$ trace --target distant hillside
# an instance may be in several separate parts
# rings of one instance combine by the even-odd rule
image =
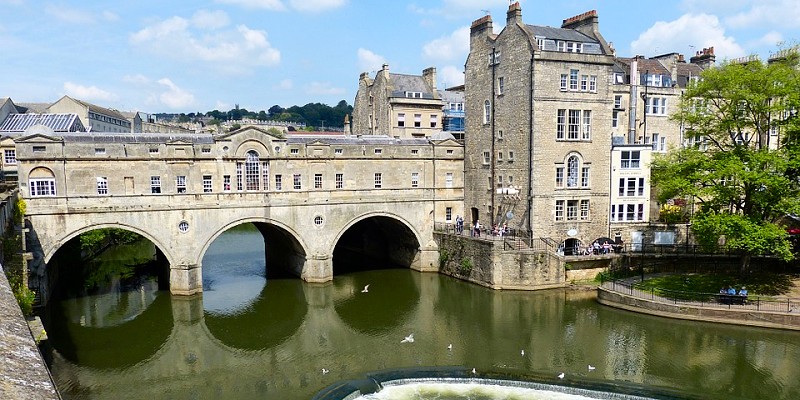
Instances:
[[[236,121],[244,119],[265,120],[271,120],[293,122],[322,130],[326,128],[343,128],[345,115],[352,114],[353,107],[343,100],[333,107],[319,103],[310,103],[303,106],[294,106],[285,108],[275,105],[264,111],[249,111],[236,105],[234,109],[226,111],[215,110],[202,113],[159,113],[153,114],[161,121],[184,122],[201,122],[205,124],[212,124],[227,121]]]

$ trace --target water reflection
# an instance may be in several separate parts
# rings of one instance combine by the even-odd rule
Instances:
[[[554,376],[564,371],[563,384],[597,382],[667,388],[689,397],[716,399],[800,399],[799,333],[667,319],[632,313],[597,305],[593,293],[558,290],[539,292],[499,292],[438,275],[407,270],[358,271],[337,277],[331,284],[308,284],[296,279],[266,279],[262,261],[246,257],[257,253],[252,244],[242,245],[241,259],[234,248],[245,241],[236,239],[223,249],[225,256],[216,261],[204,261],[204,273],[209,272],[211,290],[197,297],[172,297],[164,292],[151,292],[152,302],[141,302],[142,312],[123,312],[119,318],[91,319],[93,327],[81,326],[77,315],[86,314],[87,306],[57,306],[46,323],[55,350],[51,355],[51,370],[64,399],[171,399],[176,398],[307,399],[326,386],[384,369],[452,366],[517,376]],[[83,300],[107,308],[115,307],[114,294]],[[415,333],[415,343],[399,343],[408,333]],[[257,231],[254,243],[264,246]],[[364,285],[370,284],[369,293],[360,293]],[[242,297],[230,291],[246,291]],[[252,281],[263,284],[233,284]]]

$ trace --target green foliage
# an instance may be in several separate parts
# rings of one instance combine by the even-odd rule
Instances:
[[[442,250],[440,253],[439,258],[439,265],[441,269],[445,266],[449,259],[449,254],[446,250]]]
[[[276,137],[280,138],[284,137],[284,135],[283,131],[275,127],[271,127],[267,129],[267,131],[268,133]]]
[[[21,274],[15,274],[8,276],[10,286],[23,314],[26,316],[32,315],[33,311],[33,306],[35,299],[36,293],[28,288],[26,284],[23,282]]]
[[[687,137],[695,139],[696,146],[676,150],[664,155],[656,155],[651,166],[652,179],[661,203],[673,198],[691,199],[699,209],[691,222],[694,236],[702,245],[712,246],[723,240],[728,248],[742,252],[742,269],[746,267],[750,255],[770,252],[786,260],[792,257],[783,229],[774,224],[787,214],[800,212],[800,139],[800,121],[795,113],[783,112],[800,106],[800,74],[796,57],[792,55],[782,61],[766,64],[758,62],[727,64],[704,71],[699,82],[690,86],[682,99],[678,112],[671,117],[685,127]],[[780,143],[770,134],[773,129],[780,129],[784,132]]]
[[[27,205],[23,198],[18,198],[14,205],[13,212],[13,218],[16,223],[22,223],[27,209]]]
[[[664,222],[668,224],[674,224],[680,222],[683,218],[683,212],[680,206],[667,204],[663,204],[660,209],[659,212],[660,219]]]
[[[107,245],[113,244],[117,245],[128,244],[132,243],[142,238],[139,234],[122,229],[114,228],[105,228],[90,231],[79,235],[80,247],[82,251],[93,253],[97,252]]]
[[[468,258],[463,258],[458,268],[458,272],[463,275],[469,275],[472,270],[473,266],[472,260]]]
[[[241,124],[237,123],[233,123],[229,129],[229,132],[232,132],[241,129]]]

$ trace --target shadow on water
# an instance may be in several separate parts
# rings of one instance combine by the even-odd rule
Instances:
[[[373,271],[365,271],[358,274],[337,276],[334,280],[334,287],[336,292],[344,291],[346,295],[334,301],[334,308],[341,319],[350,327],[364,334],[373,335],[384,333],[405,324],[405,319],[414,312],[420,298],[419,285],[419,274],[406,269],[381,269]],[[369,284],[368,292],[364,293],[362,288]]]

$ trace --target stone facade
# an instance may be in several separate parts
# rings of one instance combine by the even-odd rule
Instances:
[[[217,236],[234,225],[249,222],[262,224],[266,240],[274,239],[285,254],[270,251],[267,255],[308,281],[323,282],[332,279],[332,253],[342,235],[355,224],[369,217],[398,229],[391,257],[405,260],[410,267],[421,270],[436,270],[437,247],[432,238],[434,222],[452,223],[457,215],[463,215],[463,146],[454,140],[396,139],[383,136],[308,135],[304,134],[276,136],[261,128],[248,127],[223,135],[194,134],[190,135],[67,133],[31,132],[17,140],[21,194],[28,204],[26,213],[42,248],[39,261],[46,264],[63,243],[85,231],[113,226],[139,233],[153,242],[171,266],[170,285],[173,293],[190,294],[201,290],[201,264],[204,251]]]
[[[65,95],[60,99],[48,107],[48,113],[62,113],[77,114],[86,128],[91,131],[102,132],[132,132],[132,124],[127,118],[118,111],[102,107],[69,97]]]
[[[376,135],[385,135],[397,138],[409,138],[430,137],[442,131],[442,109],[444,104],[436,87],[436,75],[435,68],[426,68],[421,76],[390,73],[388,65],[384,64],[373,80],[368,73],[362,73],[359,80],[359,88],[354,103],[352,129],[353,134]]]
[[[523,24],[519,3],[509,6],[505,28],[497,35],[493,34],[491,15],[477,20],[471,26],[470,51],[466,64],[465,90],[467,107],[465,169],[465,209],[470,212],[468,220],[479,220],[485,225],[506,223],[519,231],[531,231],[532,236],[550,238],[567,246],[608,235],[609,182],[611,138],[611,89],[608,81],[614,62],[612,51],[598,31],[596,13],[592,12],[565,21],[560,29]]]

